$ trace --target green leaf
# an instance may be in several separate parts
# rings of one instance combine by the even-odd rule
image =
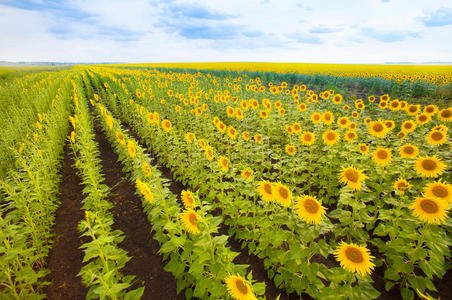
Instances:
[[[410,300],[414,299],[414,295],[415,296],[413,291],[408,288],[404,288],[406,287],[402,288],[401,289],[401,295],[403,299],[404,300]]]

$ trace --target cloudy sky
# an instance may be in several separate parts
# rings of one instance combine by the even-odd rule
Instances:
[[[0,60],[18,61],[95,62],[171,62],[226,61],[307,62],[342,63],[423,62],[452,61],[452,2],[448,0],[311,0],[206,0],[195,1],[159,0],[130,0],[126,1],[106,0],[0,0]]]

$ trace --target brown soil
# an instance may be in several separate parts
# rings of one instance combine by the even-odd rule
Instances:
[[[111,194],[108,199],[115,205],[112,209],[114,216],[114,229],[118,229],[124,232],[126,238],[118,246],[127,251],[132,258],[121,271],[127,275],[136,275],[134,288],[144,285],[145,289],[142,299],[185,299],[182,292],[178,296],[176,293],[176,280],[171,273],[165,271],[163,268],[165,264],[157,253],[160,247],[157,241],[152,238],[151,227],[143,210],[140,198],[135,193],[135,187],[128,182],[120,164],[117,155],[106,140],[100,128],[95,122],[96,140],[99,145],[100,153],[100,158],[102,162],[102,172],[105,177],[105,182],[111,189]]]
[[[48,267],[51,271],[47,278],[51,283],[46,289],[47,299],[84,299],[88,289],[82,285],[81,278],[76,276],[82,268],[83,252],[79,247],[81,246],[78,229],[78,223],[84,218],[84,214],[81,208],[83,198],[81,181],[72,166],[75,162],[70,149],[66,147],[65,151],[59,197],[61,204],[56,212],[55,223],[55,243],[50,252],[48,259]]]

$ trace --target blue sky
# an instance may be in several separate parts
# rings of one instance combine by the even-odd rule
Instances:
[[[452,61],[452,1],[430,0],[341,0],[229,0],[225,1],[209,0],[196,1],[156,0],[132,0],[126,1],[104,0],[30,0],[24,1],[0,0],[0,60],[19,61],[96,62],[173,62],[228,61],[307,62],[336,63],[376,63],[409,61],[413,62]]]

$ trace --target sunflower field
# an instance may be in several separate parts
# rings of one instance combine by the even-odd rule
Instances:
[[[264,71],[244,66],[239,71],[193,70],[198,67],[147,65],[84,66],[11,76],[0,82],[1,135],[0,154],[2,161],[0,172],[1,217],[0,296],[6,299],[53,299],[57,295],[90,299],[330,299],[445,299],[450,295],[452,234],[451,208],[452,200],[452,145],[449,132],[452,116],[449,96],[440,92],[450,84],[450,72],[384,74],[384,70],[322,73],[298,76],[291,74],[268,75]]]

